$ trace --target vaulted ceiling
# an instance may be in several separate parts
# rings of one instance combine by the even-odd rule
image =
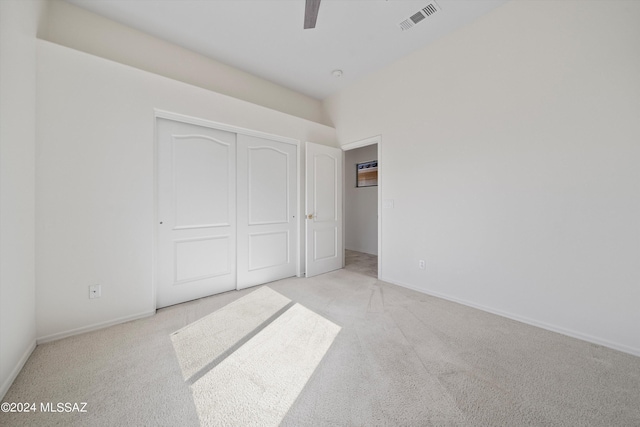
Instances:
[[[66,0],[71,3],[116,21],[318,99],[323,99],[332,93],[352,83],[357,79],[394,61],[491,11],[507,0],[321,0],[315,29],[303,29],[305,0]],[[333,75],[335,70],[342,70],[340,78]]]

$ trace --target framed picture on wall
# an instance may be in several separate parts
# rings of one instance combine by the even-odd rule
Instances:
[[[378,160],[375,160],[356,164],[357,179],[356,180],[356,187],[369,187],[378,185]]]

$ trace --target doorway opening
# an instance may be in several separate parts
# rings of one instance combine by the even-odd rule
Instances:
[[[376,278],[380,278],[380,220],[379,211],[380,179],[379,158],[380,136],[366,139],[342,146],[344,153],[344,228],[345,268],[354,271]]]

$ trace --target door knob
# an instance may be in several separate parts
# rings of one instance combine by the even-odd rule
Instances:
[[[312,219],[314,218],[314,214],[307,214],[306,217],[308,219]]]

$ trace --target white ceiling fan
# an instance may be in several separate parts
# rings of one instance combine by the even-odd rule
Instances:
[[[305,12],[304,23],[304,29],[311,29],[315,28],[320,4],[321,0],[306,0]]]

